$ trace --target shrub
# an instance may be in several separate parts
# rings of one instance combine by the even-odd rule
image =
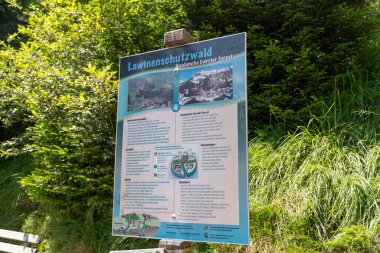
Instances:
[[[27,36],[29,40],[17,49],[3,43],[0,44],[0,106],[1,126],[8,130],[22,125],[21,136],[11,139],[13,135],[7,135],[1,146],[2,156],[17,154],[20,150],[31,153],[35,161],[34,170],[20,181],[30,198],[38,204],[38,215],[32,216],[28,222],[30,228],[39,230],[37,224],[43,224],[43,232],[47,240],[55,235],[54,228],[66,224],[70,226],[76,222],[90,228],[77,245],[85,251],[94,252],[108,251],[112,240],[109,233],[112,202],[113,171],[116,115],[118,57],[161,47],[164,31],[176,28],[178,24],[176,19],[182,16],[182,11],[177,1],[80,1],[50,0],[39,1],[32,6],[28,14],[28,26],[19,26],[18,36]],[[70,240],[72,231],[77,231],[77,226],[63,231],[60,239],[42,243],[47,251],[57,249],[62,241]],[[61,251],[75,252],[73,247]],[[21,146],[16,147],[17,140],[22,140]],[[104,237],[109,242],[103,243]]]

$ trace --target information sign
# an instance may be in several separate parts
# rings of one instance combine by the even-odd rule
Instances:
[[[247,105],[246,82],[246,34],[242,33],[172,48],[166,49],[121,58],[118,107],[113,222],[113,235],[150,238],[178,239],[179,240],[244,244],[249,244],[247,150]]]

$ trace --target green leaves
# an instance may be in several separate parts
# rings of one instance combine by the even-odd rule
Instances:
[[[360,65],[358,59],[360,52],[369,42],[373,33],[378,34],[379,15],[375,5],[371,7],[376,1],[303,1],[295,0],[285,1],[273,0],[269,1],[243,0],[226,1],[222,0],[212,0],[210,1],[186,1],[184,5],[191,22],[191,28],[203,38],[234,32],[247,32],[248,66],[248,79],[251,96],[249,96],[249,107],[250,129],[256,129],[275,122],[281,124],[283,128],[291,129],[300,124],[306,124],[311,116],[304,109],[314,102],[312,97],[325,97],[332,93],[335,85],[335,89],[343,89],[342,83],[334,83],[335,78],[353,69],[351,66]]]
[[[29,175],[22,178],[21,182],[30,198],[37,202],[48,232],[51,215],[64,214],[65,216],[86,217],[86,222],[93,219],[109,221],[112,202],[112,196],[117,90],[118,77],[117,73],[119,57],[163,47],[163,32],[180,27],[178,20],[185,16],[179,1],[160,0],[154,1],[94,0],[86,1],[50,0],[35,2],[26,14],[29,18],[27,26],[20,26],[18,34],[12,38],[27,37],[28,41],[20,44],[20,48],[15,49],[0,41],[0,127],[7,133],[1,136],[0,155],[7,156],[21,151],[32,153],[36,163],[34,171]],[[94,228],[88,240],[105,236],[99,228]],[[93,252],[99,251],[100,242],[86,242]],[[16,137],[11,128],[20,129]]]

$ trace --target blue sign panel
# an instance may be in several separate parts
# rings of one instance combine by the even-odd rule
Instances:
[[[191,241],[249,244],[247,142],[246,33],[242,33],[172,48],[166,49],[121,58],[118,105],[113,222],[113,235],[137,237],[175,239]]]

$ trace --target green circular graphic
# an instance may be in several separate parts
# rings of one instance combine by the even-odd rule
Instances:
[[[182,155],[174,156],[171,162],[171,171],[173,175],[179,178],[183,178],[190,177],[195,174],[195,173],[197,169],[197,161],[194,155],[188,154],[188,152],[184,152]]]

